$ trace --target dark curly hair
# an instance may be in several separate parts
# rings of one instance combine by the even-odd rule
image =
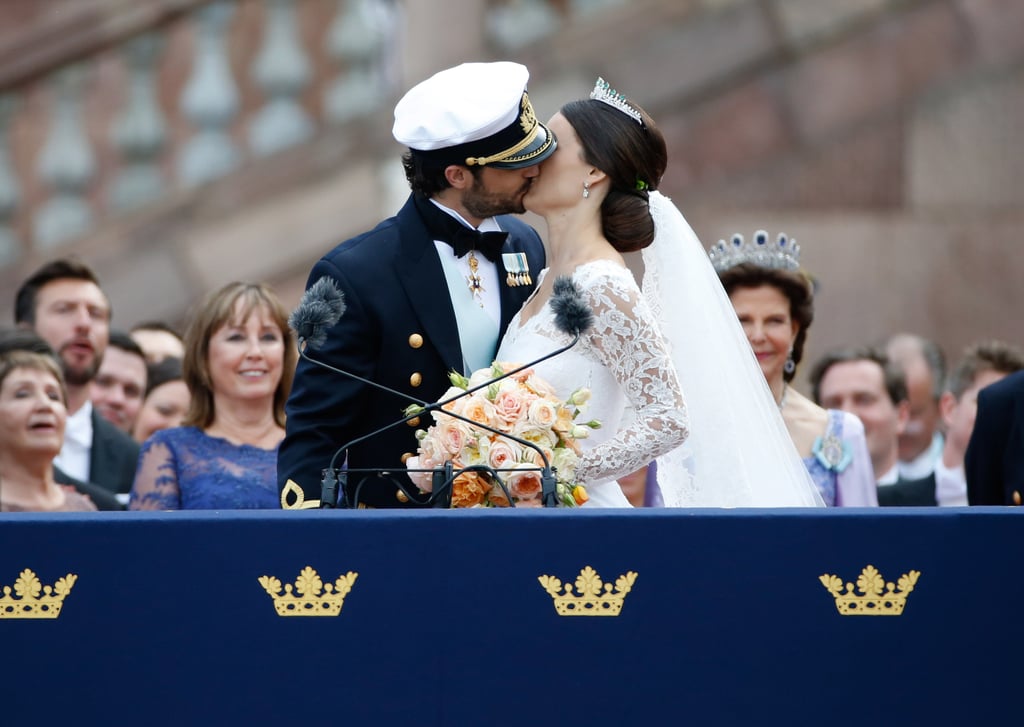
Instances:
[[[797,323],[798,329],[793,345],[791,356],[794,363],[798,365],[801,361],[808,331],[814,319],[813,286],[808,277],[800,271],[791,271],[767,268],[751,263],[741,263],[718,273],[726,293],[731,296],[734,289],[741,288],[754,288],[766,285],[776,288],[790,301],[790,318]],[[796,368],[791,372],[783,372],[783,378],[787,383],[792,381],[796,372]]]
[[[440,166],[430,162],[422,156],[410,149],[403,154],[401,159],[406,178],[412,191],[426,198],[430,198],[451,186],[446,177],[445,170],[450,164]],[[473,166],[466,166],[475,179],[479,179],[483,167]]]
[[[667,147],[663,136],[647,113],[633,102],[627,102],[641,114],[642,124],[620,111],[601,101],[586,99],[568,102],[559,110],[573,128],[582,145],[586,162],[604,172],[610,180],[610,189],[601,206],[603,234],[618,252],[630,252],[640,250],[650,245],[654,238],[654,225],[649,206],[649,192],[657,189],[667,165]]]

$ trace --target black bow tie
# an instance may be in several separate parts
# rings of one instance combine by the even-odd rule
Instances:
[[[459,259],[474,250],[496,263],[509,233],[503,231],[483,232],[467,227],[451,215],[438,208],[435,204],[427,199],[416,196],[415,203],[417,208],[434,238],[450,244]]]
[[[451,240],[444,240],[451,244],[457,258],[461,258],[473,250],[478,251],[493,263],[497,261],[507,237],[507,233],[502,231],[482,232],[475,229],[468,228],[460,224],[458,229]]]

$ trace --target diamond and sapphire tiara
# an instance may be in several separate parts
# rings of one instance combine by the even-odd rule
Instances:
[[[752,241],[748,242],[738,233],[733,235],[729,244],[720,239],[709,251],[709,256],[716,272],[722,272],[743,263],[750,263],[767,268],[792,271],[800,270],[800,246],[793,240],[787,237],[785,233],[780,233],[774,245],[769,243],[768,233],[763,230],[757,230]]]

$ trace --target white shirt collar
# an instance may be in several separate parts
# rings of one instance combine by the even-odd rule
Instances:
[[[968,506],[967,488],[964,466],[949,468],[944,465],[940,458],[935,464],[936,495],[937,505],[946,507],[955,506]]]
[[[69,440],[82,447],[91,448],[93,437],[92,413],[93,409],[91,401],[87,401],[78,411],[67,417],[65,429],[65,440]]]
[[[926,477],[935,470],[936,462],[940,459],[944,445],[944,440],[941,433],[935,432],[930,446],[913,460],[899,462],[899,474],[906,479],[920,479]]]
[[[92,404],[87,401],[78,411],[68,417],[66,422],[64,440],[61,450],[54,462],[60,469],[69,475],[83,481],[90,481],[90,468],[91,450],[93,441]]]
[[[890,470],[877,480],[877,486],[886,486],[895,485],[899,479],[899,469],[897,465],[894,465]]]

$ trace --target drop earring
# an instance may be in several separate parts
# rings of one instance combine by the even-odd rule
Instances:
[[[783,370],[785,374],[790,375],[794,373],[796,368],[796,365],[792,357],[792,349],[790,349],[785,362],[783,366]]]
[[[590,188],[589,182],[585,182],[583,186],[583,191],[582,196],[584,199],[589,198],[590,194],[589,186]]]

